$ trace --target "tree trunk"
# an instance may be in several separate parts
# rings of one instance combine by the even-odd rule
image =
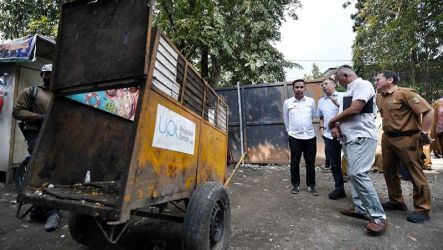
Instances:
[[[415,49],[414,49],[411,54],[410,67],[410,74],[411,82],[415,84],[416,82],[416,53]]]
[[[201,59],[200,63],[201,73],[202,77],[207,80],[208,79],[209,71],[208,72],[209,66],[208,64],[209,60],[209,49],[207,46],[203,46],[201,49]]]
[[[221,72],[221,65],[218,59],[215,55],[211,55],[211,72],[209,84],[214,88],[215,86],[219,84]]]

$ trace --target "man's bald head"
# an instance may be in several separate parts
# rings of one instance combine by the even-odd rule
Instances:
[[[353,81],[359,77],[357,75],[350,65],[342,65],[337,69],[335,74],[335,78],[342,86],[346,86]]]

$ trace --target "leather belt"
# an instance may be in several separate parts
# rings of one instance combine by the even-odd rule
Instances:
[[[412,130],[410,131],[385,131],[384,133],[390,137],[394,137],[409,136],[416,134],[420,132],[420,130]]]

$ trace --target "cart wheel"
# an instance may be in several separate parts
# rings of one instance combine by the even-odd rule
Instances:
[[[30,155],[23,160],[23,161],[18,167],[16,170],[14,178],[15,186],[17,192],[19,193],[21,192],[23,188],[24,180],[26,174],[28,170],[28,164],[30,160]]]
[[[98,226],[94,217],[89,215],[79,214],[71,212],[69,222],[69,228],[71,236],[78,242],[82,244],[87,246],[94,247],[103,246],[108,244],[107,240]]]
[[[191,197],[184,222],[184,228],[185,232],[183,245],[185,249],[207,250],[210,249],[226,249],[228,245],[230,230],[230,205],[227,193],[223,186],[215,182],[208,182],[199,186],[194,192]]]

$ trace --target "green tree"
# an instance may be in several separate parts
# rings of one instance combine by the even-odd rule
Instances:
[[[429,99],[433,99],[432,94],[435,90],[443,88],[441,84],[443,64],[443,2],[439,0],[405,0],[401,1],[391,0],[380,1],[376,0],[357,0],[355,5],[358,12],[351,16],[354,20],[354,29],[356,36],[353,46],[353,57],[354,65],[361,75],[372,76],[381,69],[389,69],[399,72],[404,84],[411,86],[419,87]]]
[[[318,65],[315,63],[312,64],[311,74],[304,74],[304,79],[318,79],[324,77],[323,73],[321,73],[321,72]]]
[[[285,81],[285,75],[284,68],[298,67],[298,65],[285,60],[283,56],[273,45],[280,37],[279,28],[287,12],[291,18],[297,18],[294,11],[301,6],[298,0],[251,0],[239,1],[235,0],[209,1],[160,0],[156,2],[158,7],[155,22],[175,43],[185,56],[193,62],[197,62],[203,76],[212,84],[217,83],[221,85],[232,85],[237,83],[246,84],[265,82]]]
[[[67,2],[67,0],[0,0],[0,30],[2,33],[3,38],[10,39],[18,38],[24,36],[37,33],[55,38],[57,32],[57,28],[59,17],[59,8],[63,2]]]
[[[162,29],[172,40],[184,55],[201,70],[201,74],[213,85],[233,85],[237,82],[244,84],[281,81],[285,80],[284,68],[300,67],[299,65],[285,60],[283,56],[272,44],[280,40],[279,28],[286,17],[297,19],[296,10],[301,7],[299,0],[247,0],[243,1],[229,0],[218,1],[212,0],[156,0],[155,5],[154,23]],[[55,37],[59,18],[59,6],[69,0],[1,0],[0,5],[0,30],[5,38],[10,39],[36,33]]]

